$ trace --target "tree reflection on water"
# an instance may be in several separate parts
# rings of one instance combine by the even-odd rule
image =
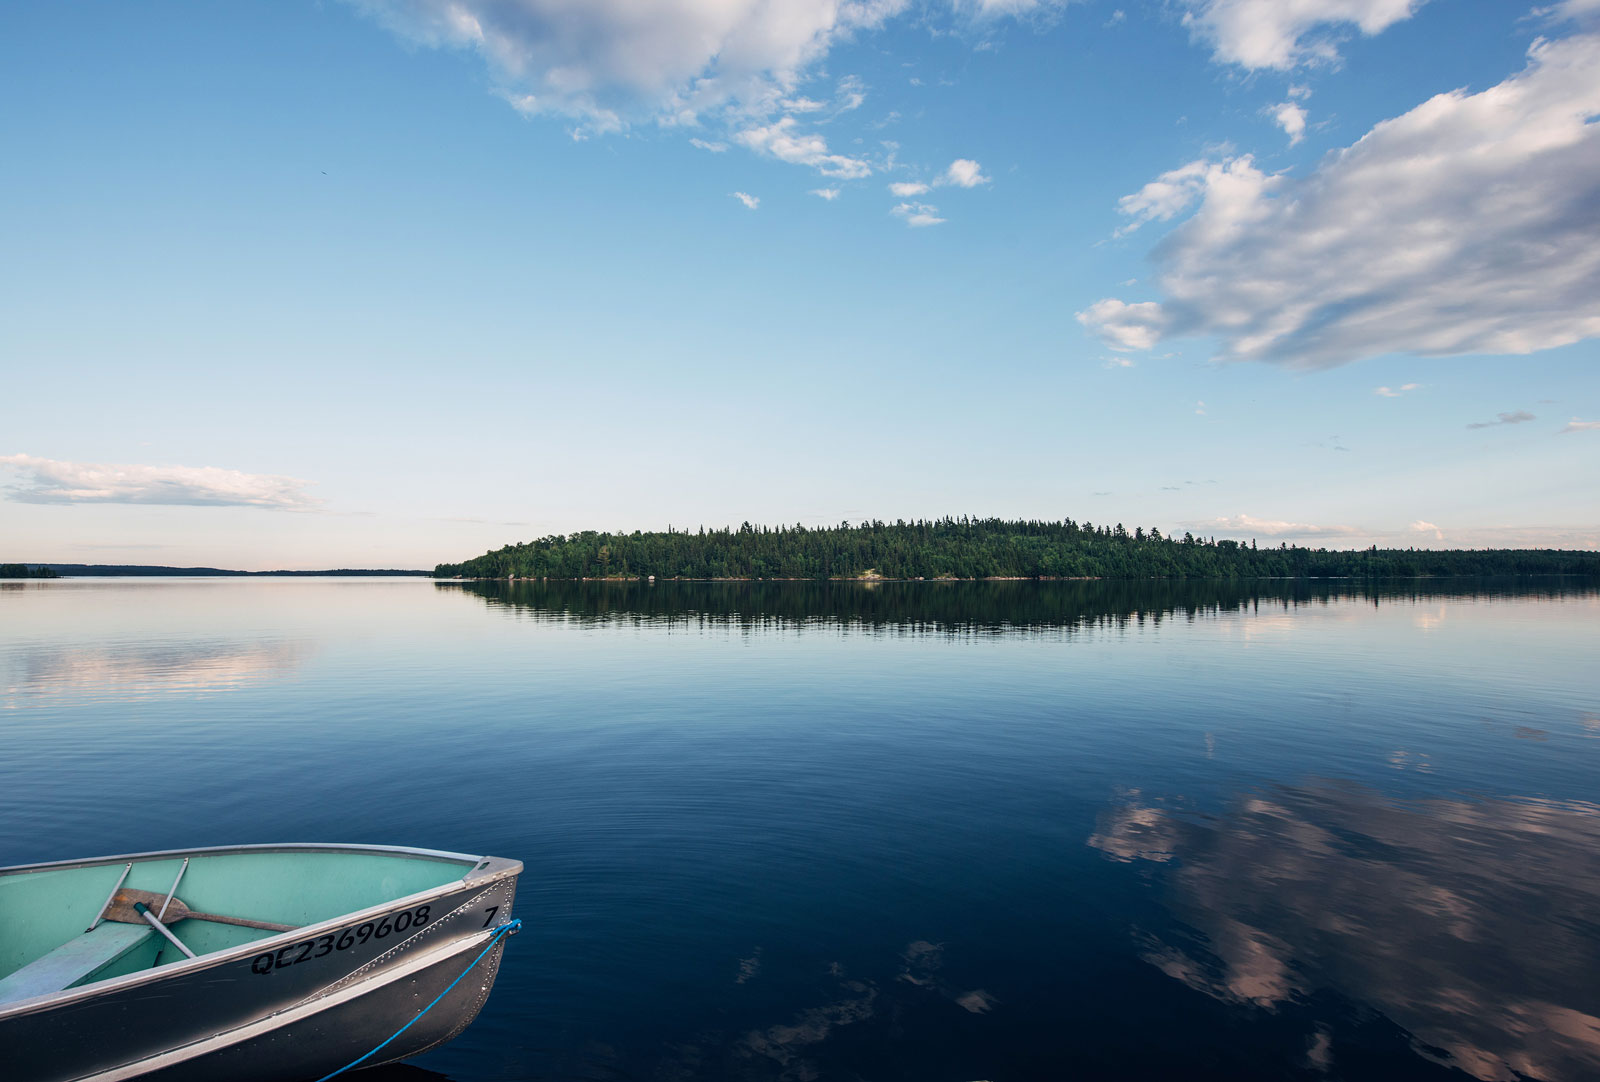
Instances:
[[[1121,580],[912,582],[776,581],[687,582],[496,580],[442,581],[436,588],[482,598],[491,608],[511,614],[581,625],[721,626],[749,631],[822,625],[889,634],[1038,632],[1195,619],[1226,612],[1273,612],[1359,601],[1373,606],[1433,599],[1512,597],[1522,599],[1594,596],[1600,584],[1584,577],[1523,577],[1383,580]]]

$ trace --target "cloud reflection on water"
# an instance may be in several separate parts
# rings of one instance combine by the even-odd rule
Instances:
[[[149,643],[101,643],[78,647],[58,646],[27,648],[11,652],[7,672],[0,676],[4,708],[19,708],[28,700],[64,694],[133,699],[163,694],[217,691],[281,677],[299,666],[311,650],[308,644],[297,641],[225,641],[210,640]]]
[[[1325,989],[1370,1005],[1410,1032],[1418,1052],[1491,1082],[1511,1082],[1519,1076],[1561,1082],[1600,1076],[1600,924],[1600,808],[1583,802],[1435,800],[1409,805],[1390,802],[1355,784],[1329,784],[1271,790],[1242,800],[1223,818],[1195,816],[1135,792],[1104,814],[1089,843],[1113,860],[1151,864],[1174,916],[1199,934],[1190,942],[1170,942],[1138,932],[1143,959],[1178,981],[1225,1002],[1267,1010]]]
[[[852,1062],[852,1052],[839,1046],[869,1050],[881,1049],[905,1028],[931,1024],[947,1030],[972,1016],[986,1015],[1004,1007],[1000,999],[988,991],[952,982],[945,974],[945,944],[920,939],[909,942],[890,966],[880,966],[874,975],[853,975],[836,961],[826,967],[830,979],[817,988],[822,1001],[786,1012],[782,1019],[732,1033],[706,1029],[693,1041],[674,1046],[648,1077],[685,1082],[709,1076],[776,1082],[812,1082],[839,1077],[868,1078],[841,1064]],[[742,985],[762,974],[760,946],[750,958],[740,959],[736,984]],[[612,1071],[616,1068],[587,1061],[582,1069]]]

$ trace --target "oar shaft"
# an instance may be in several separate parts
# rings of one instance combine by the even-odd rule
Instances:
[[[197,958],[196,954],[184,944],[159,920],[153,915],[143,903],[139,901],[134,907],[137,913],[158,932],[190,959]]]
[[[189,919],[196,919],[209,922],[227,924],[275,932],[283,932],[297,930],[296,926],[200,912],[189,910],[186,915]]]

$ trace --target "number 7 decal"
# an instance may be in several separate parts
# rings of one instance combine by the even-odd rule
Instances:
[[[482,927],[488,927],[500,907],[499,905],[488,908],[487,915]]]

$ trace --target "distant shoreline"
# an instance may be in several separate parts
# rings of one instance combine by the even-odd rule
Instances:
[[[433,571],[408,569],[351,569],[247,571],[206,567],[173,567],[158,565],[115,565],[38,562],[26,562],[21,565],[33,571],[45,568],[53,570],[59,578],[78,577],[415,577],[432,578]]]

